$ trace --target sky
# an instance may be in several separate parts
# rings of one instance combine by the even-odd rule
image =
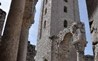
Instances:
[[[85,50],[85,55],[90,54],[88,55],[93,55],[92,48],[91,38],[89,26],[88,21],[89,21],[88,18],[87,12],[86,7],[87,9],[85,2],[85,0],[78,0],[79,4],[80,20],[85,23],[85,27],[87,40],[88,42],[87,46]],[[30,43],[36,45],[37,41],[38,27],[40,14],[41,9],[40,11],[41,7],[41,1],[43,0],[39,0],[37,3],[36,8],[35,19],[34,17],[35,22],[31,27],[29,31],[29,36],[28,40],[32,42]],[[1,8],[5,11],[8,13],[6,14],[8,14],[11,1],[12,0],[0,0],[0,1],[2,4],[0,7]]]

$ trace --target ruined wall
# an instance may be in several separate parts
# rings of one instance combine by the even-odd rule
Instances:
[[[85,61],[94,61],[94,56],[88,55],[85,56]]]
[[[52,61],[52,56],[53,58],[52,54],[53,50],[52,52],[53,41],[55,41],[50,39],[50,38],[55,35],[58,35],[60,31],[62,31],[66,28],[70,27],[72,24],[72,23],[76,21],[76,22],[80,21],[79,13],[78,4],[78,0],[66,0],[68,1],[62,0],[43,0],[42,10],[41,15],[42,13],[41,18],[39,28],[38,40],[36,50],[37,48],[36,61],[43,61],[45,60]]]
[[[18,61],[25,61],[26,59],[27,48],[26,50],[27,47],[27,43],[29,31],[29,29],[32,23],[33,24],[34,23],[34,19],[36,8],[35,10],[35,6],[37,2],[37,0],[26,0],[24,12],[22,26],[21,27],[21,31],[19,44],[18,53],[18,58],[17,56]]]
[[[71,34],[69,29],[65,29],[58,34],[60,35],[54,36],[52,38],[52,42],[53,40],[52,45],[52,60],[50,61],[77,61],[77,56],[76,51],[72,43],[73,40],[72,35],[73,34]]]
[[[30,44],[29,40],[28,43],[27,52],[27,56],[26,61],[35,61],[34,58],[36,53],[35,49],[35,45]]]

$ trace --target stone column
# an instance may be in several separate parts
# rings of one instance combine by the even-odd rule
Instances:
[[[34,15],[35,11],[34,13],[35,9],[35,1],[33,0],[26,0],[25,6],[25,10],[24,13],[22,26],[21,31],[20,37],[19,46],[18,54],[17,61],[26,61],[27,50],[27,46],[28,40],[29,29],[32,23],[33,25],[34,21]]]
[[[25,4],[25,0],[12,0],[12,2],[9,14],[7,20],[4,32],[4,36],[3,34],[1,45],[2,44],[0,48],[0,61],[16,61],[17,59],[18,48],[19,44],[20,34],[22,22],[23,15]]]
[[[28,29],[29,28],[25,27],[24,23],[22,26],[20,38],[19,44],[19,48],[18,52],[17,61],[26,61],[27,46],[28,36]],[[23,22],[24,22],[24,21],[23,20]]]

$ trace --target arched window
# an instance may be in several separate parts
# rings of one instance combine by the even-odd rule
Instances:
[[[64,6],[64,12],[67,12],[67,8],[68,7]]]
[[[68,0],[63,0],[66,2],[68,2]]]
[[[46,28],[46,21],[44,21],[44,28]]]
[[[44,59],[44,61],[49,61],[46,59]]]
[[[45,10],[45,15],[47,12],[47,7]]]
[[[47,1],[49,0],[45,0],[45,4],[47,4]]]
[[[68,25],[66,20],[64,20],[64,27],[67,28],[67,24]]]

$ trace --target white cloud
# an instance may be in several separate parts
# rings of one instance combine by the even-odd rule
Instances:
[[[0,8],[1,8],[8,13],[10,6],[11,0],[0,0],[1,4],[1,7]]]
[[[41,1],[43,0],[38,0],[36,7],[36,11],[34,21],[35,19],[35,23],[33,24],[32,25],[29,31],[29,36],[28,40],[32,42],[30,43],[36,45],[37,41],[38,28],[39,21],[40,13],[41,9],[40,11],[41,7]]]

